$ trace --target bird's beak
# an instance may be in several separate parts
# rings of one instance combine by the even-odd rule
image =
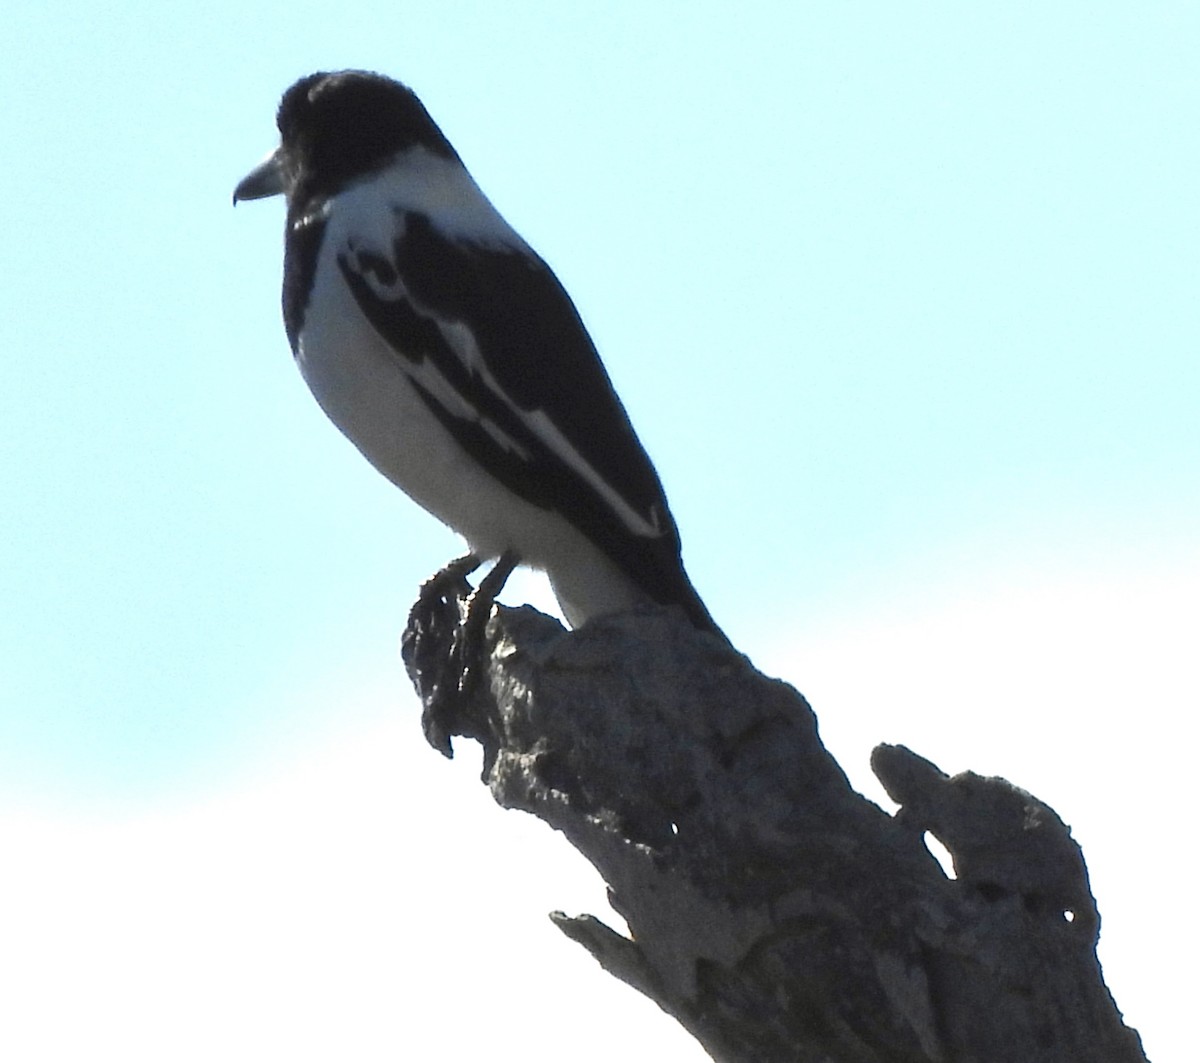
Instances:
[[[260,199],[282,194],[286,191],[284,160],[282,146],[265,158],[262,162],[246,175],[236,187],[233,194],[233,205],[240,201]]]

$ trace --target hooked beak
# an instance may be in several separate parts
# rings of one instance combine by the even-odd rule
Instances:
[[[233,205],[241,201],[260,199],[286,193],[285,165],[282,146],[274,151],[244,177],[236,187],[233,194]]]

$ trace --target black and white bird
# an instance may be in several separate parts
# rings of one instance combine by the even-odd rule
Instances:
[[[347,71],[306,76],[284,93],[277,115],[281,146],[236,187],[234,202],[284,194],[287,204],[282,316],[303,378],[328,416],[382,474],[465,539],[476,558],[513,557],[546,573],[571,625],[642,603],[676,604],[698,628],[720,633],[683,569],[679,536],[656,471],[642,447],[574,305],[553,272],[492,206],[413,91],[392,79],[366,72]]]

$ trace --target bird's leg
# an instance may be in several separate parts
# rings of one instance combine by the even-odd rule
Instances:
[[[514,551],[509,550],[503,553],[493,567],[467,599],[464,620],[459,628],[452,652],[457,655],[458,679],[458,691],[461,697],[469,696],[483,663],[484,641],[485,630],[496,598],[520,560]]]

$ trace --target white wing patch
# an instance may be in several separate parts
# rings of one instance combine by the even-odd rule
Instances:
[[[461,322],[447,326],[439,322],[441,330],[465,364],[472,368],[489,390],[498,398],[553,452],[596,492],[632,534],[654,538],[664,534],[660,513],[655,508],[649,521],[635,510],[616,489],[612,487],[594,467],[565,436],[543,409],[525,410],[510,398],[484,363],[473,335]]]
[[[484,416],[459,393],[429,359],[424,359],[414,367],[405,366],[404,370],[412,377],[452,415],[459,419],[476,423],[503,449],[518,456],[527,463],[531,458],[529,451],[510,436],[490,418]]]
[[[542,409],[527,411],[521,409],[504,394],[490,374],[484,374],[488,384],[543,442],[595,490],[632,534],[655,539],[663,535],[662,516],[657,507],[653,507],[650,521],[637,512],[617,490],[613,488],[566,437]]]

